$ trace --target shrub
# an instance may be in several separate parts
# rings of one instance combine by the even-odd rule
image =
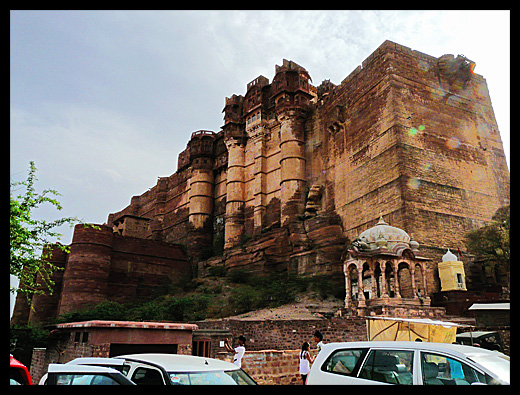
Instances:
[[[225,277],[227,272],[227,270],[224,265],[217,265],[215,266],[209,267],[208,270],[209,275],[215,277]]]
[[[243,285],[236,288],[232,291],[230,299],[230,303],[233,307],[233,311],[235,314],[239,314],[247,312],[253,310],[261,305],[262,295],[261,291],[249,285]]]
[[[57,323],[71,322],[95,320],[126,320],[128,316],[128,310],[123,305],[113,301],[105,301],[97,305],[88,307],[58,316]]]
[[[250,270],[240,269],[236,269],[238,270],[231,270],[227,272],[227,276],[226,276],[229,282],[239,284],[250,284],[256,282],[253,280],[257,277],[255,276],[254,276]]]

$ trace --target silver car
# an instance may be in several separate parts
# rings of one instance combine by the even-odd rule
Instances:
[[[499,352],[468,346],[442,343],[416,342],[367,341],[363,342],[346,342],[325,344],[313,363],[306,384],[387,384],[432,385],[510,384],[510,357]]]

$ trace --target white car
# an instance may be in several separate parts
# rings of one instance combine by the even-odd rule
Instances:
[[[443,385],[495,384],[510,384],[510,357],[499,352],[468,346],[443,343],[419,342],[367,341],[364,342],[346,342],[325,344],[316,358],[307,377],[307,384],[388,384]]]
[[[112,359],[124,359],[123,371],[131,381],[138,385],[256,385],[256,382],[239,367],[231,363],[211,358],[184,355],[170,354],[134,354],[128,355],[118,356]]]

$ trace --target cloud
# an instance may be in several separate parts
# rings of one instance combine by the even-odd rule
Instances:
[[[110,212],[119,211],[129,204],[131,197],[142,193],[154,185],[158,176],[169,176],[176,171],[178,154],[184,150],[192,132],[201,129],[220,131],[225,97],[246,93],[246,84],[261,74],[272,80],[276,64],[280,65],[285,57],[307,68],[316,86],[326,79],[338,84],[381,44],[388,39],[433,56],[462,53],[476,62],[476,72],[486,77],[506,153],[509,159],[510,55],[510,24],[508,11],[305,11],[10,11],[10,161],[12,178],[24,180],[30,159],[36,161],[41,189],[52,188],[62,193],[63,216],[78,216],[89,222],[104,222]],[[72,231],[66,228],[64,242],[70,242]]]
[[[284,58],[296,61],[308,70],[316,86],[326,78],[338,84],[385,40],[389,39],[434,56],[450,53],[463,53],[477,62],[476,71],[486,76],[507,152],[509,128],[508,58],[508,24],[504,22],[504,12],[404,11],[55,11],[42,12],[16,11],[11,14],[11,163],[15,172],[25,170],[30,159],[34,159],[51,186],[58,182],[64,192],[77,189],[98,195],[96,212],[106,216],[108,204],[112,210],[123,209],[130,197],[154,185],[156,177],[170,175],[176,170],[177,156],[185,148],[192,132],[201,129],[220,131],[225,96],[245,94],[246,84],[261,74],[273,80],[275,64],[280,64]],[[81,206],[81,197],[73,204]]]

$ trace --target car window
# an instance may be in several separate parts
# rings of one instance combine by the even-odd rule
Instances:
[[[369,355],[360,373],[359,377],[375,381],[393,384],[400,384],[413,385],[413,351],[397,350],[371,350]]]
[[[468,385],[475,382],[488,383],[492,383],[493,379],[489,376],[480,372],[461,361],[454,358],[432,353],[421,352],[421,364],[423,384],[428,385]]]
[[[245,372],[240,369],[236,370],[228,371],[195,372],[183,373],[169,372],[171,382],[175,385],[250,385],[254,385],[255,383]]]
[[[119,383],[111,377],[99,374],[56,374],[56,384],[59,385],[119,385]]]
[[[28,384],[27,380],[25,376],[25,372],[21,369],[13,367],[11,367],[10,370],[10,376],[11,384],[14,385],[18,384],[23,385]]]
[[[164,385],[164,383],[161,372],[156,369],[144,367],[138,367],[133,374],[131,379],[135,384],[140,385]]]
[[[322,371],[343,375],[355,375],[357,366],[363,358],[366,353],[367,349],[343,349],[334,351],[327,359],[324,363],[321,368]]]

